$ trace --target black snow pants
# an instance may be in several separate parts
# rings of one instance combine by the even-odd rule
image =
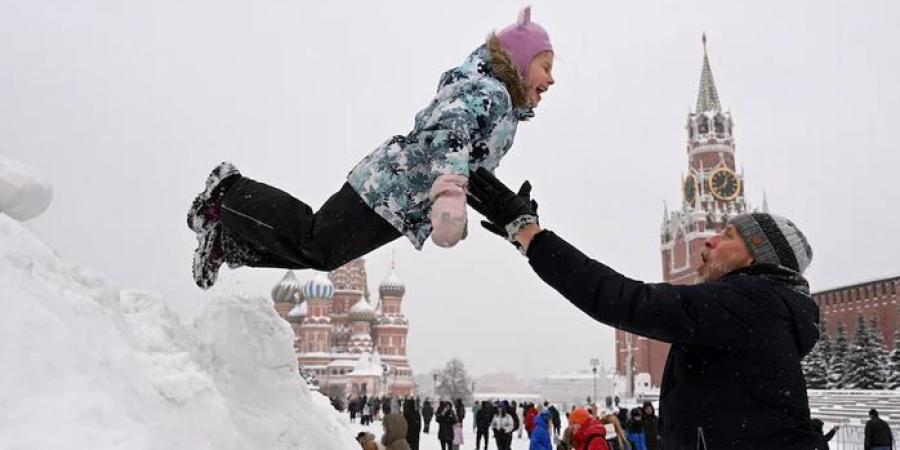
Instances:
[[[484,449],[487,450],[489,447],[489,428],[484,428],[478,427],[476,433],[476,449],[481,449],[481,442],[483,438],[484,444]]]
[[[226,232],[237,236],[243,241],[254,247],[254,257],[242,262],[246,266],[291,269],[313,269],[321,271],[331,271],[400,237],[401,233],[368,206],[347,182],[315,212],[305,203],[278,189],[242,176],[229,189],[222,201],[222,224]]]

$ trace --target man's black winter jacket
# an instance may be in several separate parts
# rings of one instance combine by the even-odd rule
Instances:
[[[550,231],[543,230],[533,238],[527,252],[530,264],[537,274],[578,308],[600,322],[639,335],[670,343],[671,347],[664,371],[660,395],[661,449],[805,449],[813,449],[817,443],[810,420],[806,387],[800,364],[802,356],[809,352],[818,339],[818,307],[808,295],[806,281],[796,273],[771,265],[755,265],[729,273],[717,281],[688,286],[643,283],[625,277],[603,264],[591,259]]]

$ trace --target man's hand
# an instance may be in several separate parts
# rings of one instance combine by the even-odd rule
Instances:
[[[485,168],[480,168],[475,172],[470,174],[469,181],[468,204],[488,219],[491,224],[482,224],[491,232],[505,237],[509,240],[515,242],[516,235],[528,224],[538,224],[537,203],[530,198],[531,184],[525,181],[517,194],[512,191]]]

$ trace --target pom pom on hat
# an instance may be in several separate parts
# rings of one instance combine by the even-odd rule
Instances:
[[[529,65],[535,56],[545,51],[553,51],[548,33],[539,25],[531,21],[531,6],[527,6],[520,11],[517,22],[501,30],[497,35],[503,48],[508,52],[520,75],[523,79],[527,78]]]

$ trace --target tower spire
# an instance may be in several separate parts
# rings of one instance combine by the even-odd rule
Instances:
[[[717,111],[721,110],[717,91],[715,85],[709,62],[706,45],[707,41],[706,34],[703,32],[702,39],[704,53],[699,90],[698,95],[695,112],[699,113],[709,111]]]

